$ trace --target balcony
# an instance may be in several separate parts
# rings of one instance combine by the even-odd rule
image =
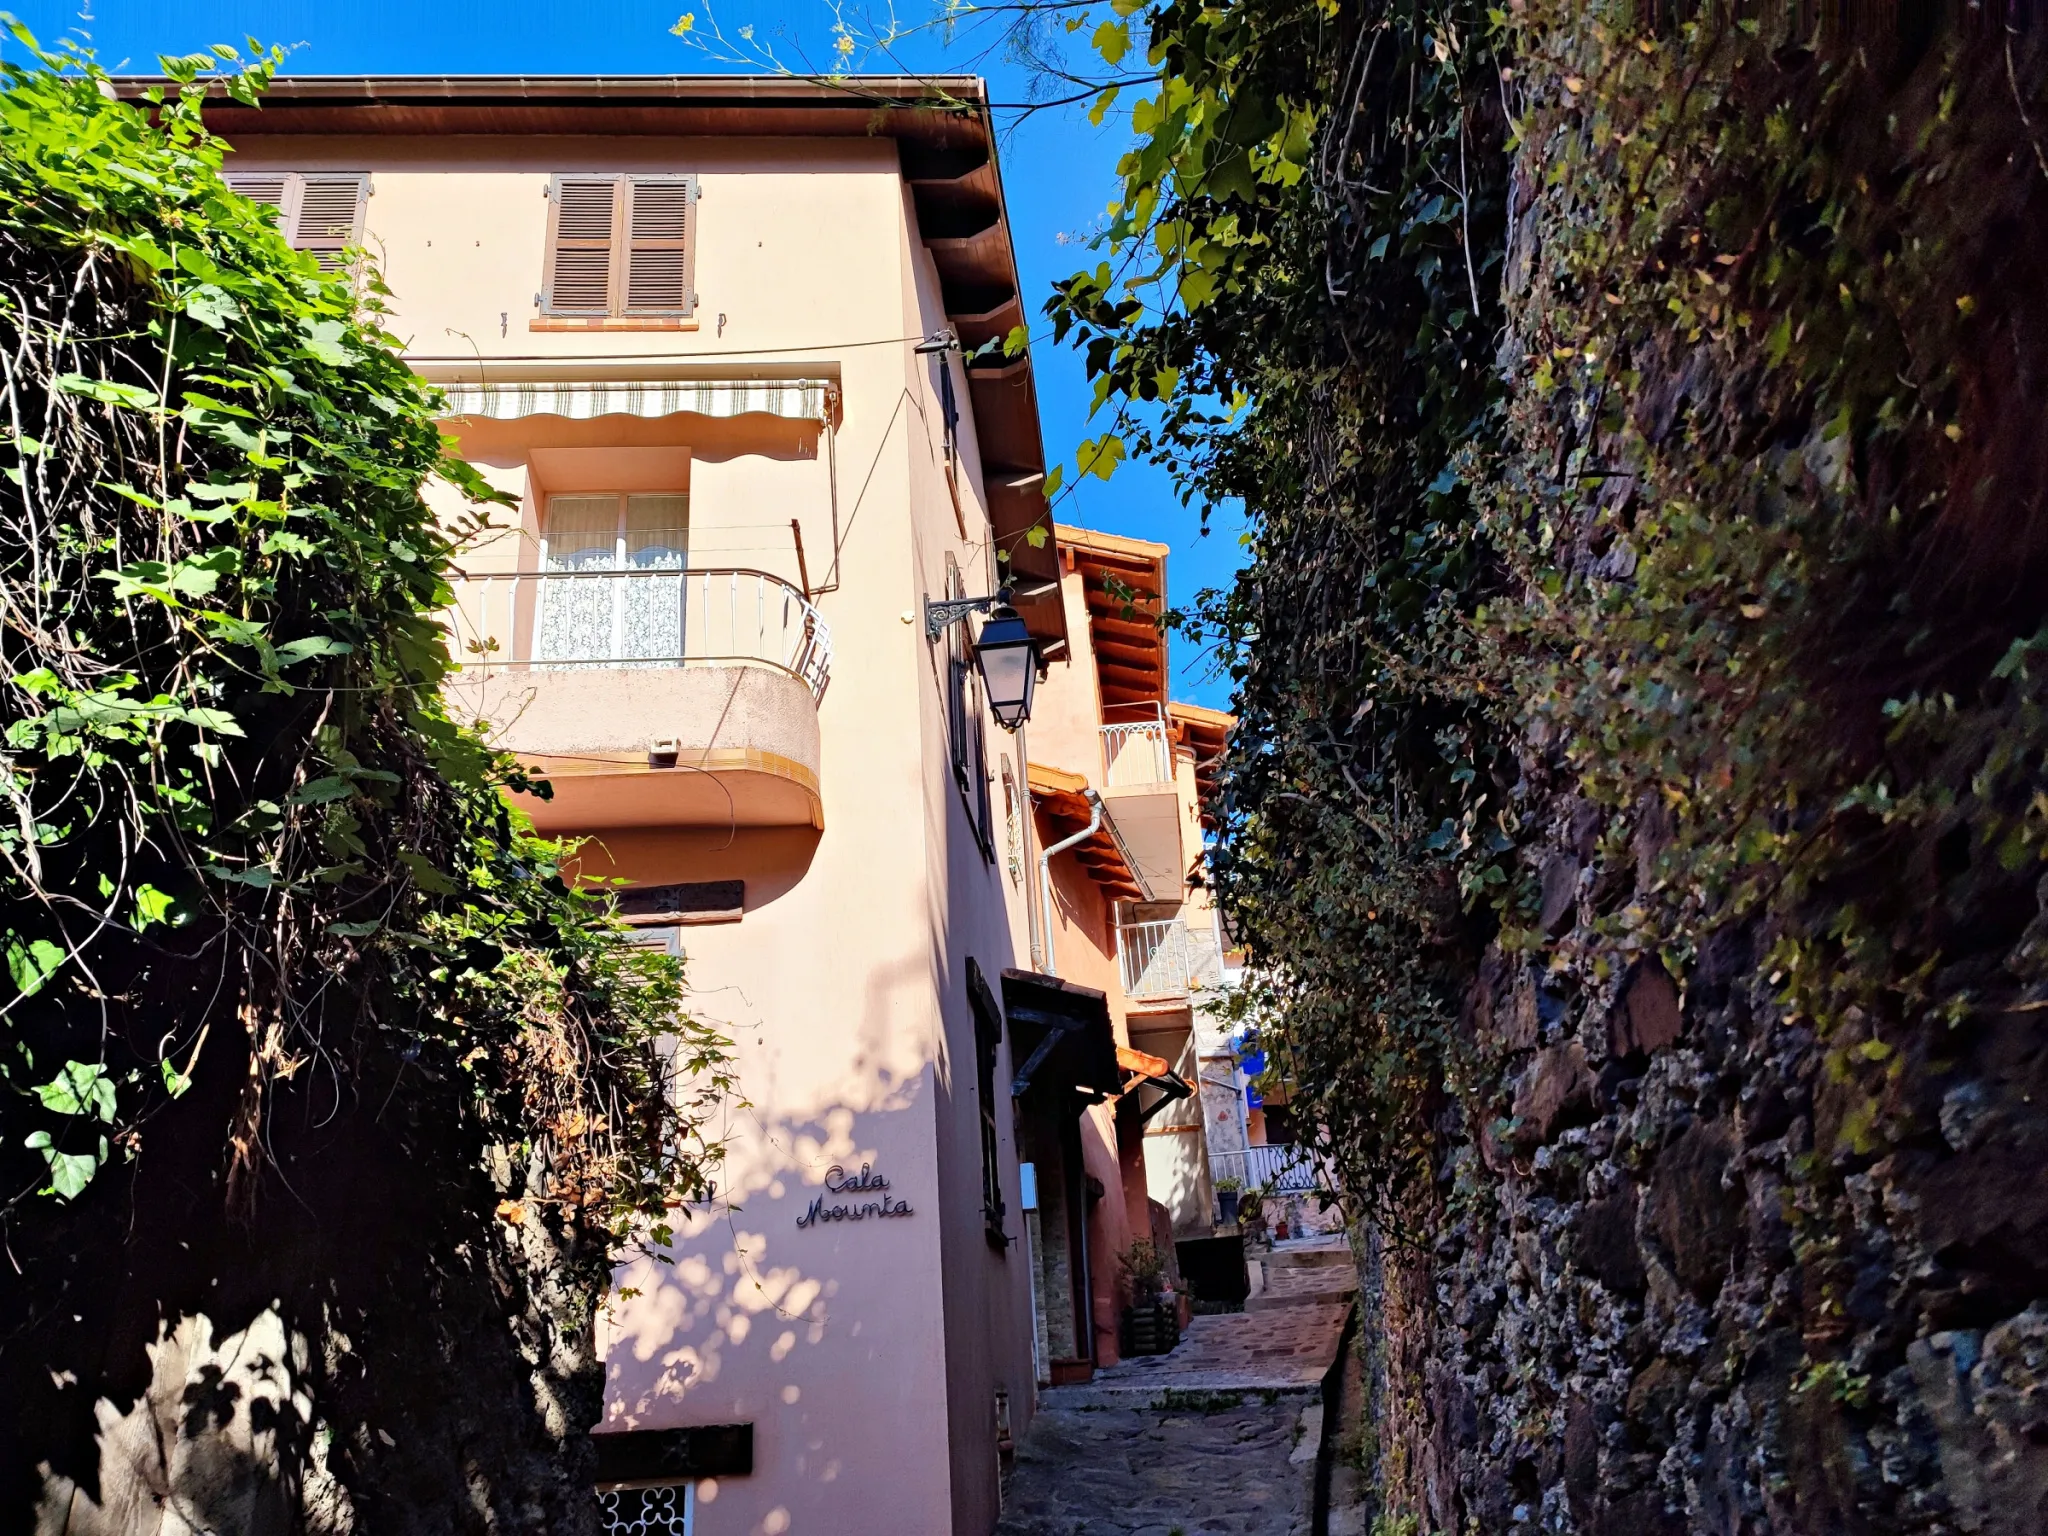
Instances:
[[[1182,839],[1183,817],[1176,780],[1171,738],[1165,720],[1155,717],[1105,725],[1100,728],[1103,761],[1102,794],[1133,857],[1139,876],[1157,900],[1180,900],[1187,868]]]
[[[1210,1149],[1211,1174],[1216,1178],[1235,1177],[1245,1189],[1257,1189],[1272,1194],[1302,1194],[1317,1190],[1333,1192],[1337,1189],[1334,1167],[1310,1148],[1297,1145],[1263,1145],[1231,1150]]]
[[[557,834],[635,827],[822,825],[817,705],[830,681],[831,643],[827,623],[797,587],[768,573],[742,569],[636,569],[624,570],[464,574],[452,580],[456,601],[445,617],[457,669],[446,690],[454,713],[483,725],[494,742],[549,776],[553,798],[515,797],[542,832]]]
[[[1116,929],[1123,989],[1127,998],[1140,1003],[1180,1003],[1198,991],[1219,989],[1223,982],[1222,957],[1212,929],[1191,929],[1182,918],[1123,924]]]

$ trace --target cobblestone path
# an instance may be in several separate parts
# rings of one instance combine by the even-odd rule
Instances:
[[[1018,1455],[997,1536],[1307,1536],[1321,1414],[1319,1386],[1338,1349],[1347,1307],[1314,1300],[1265,1312],[1198,1317],[1171,1355],[1134,1358],[1100,1373],[1090,1384],[1046,1390]]]
[[[1306,1536],[1309,1526],[1318,1413],[1303,1414],[1315,1397],[1300,1391],[1246,1394],[1166,1391],[1150,1395],[1088,1396],[1089,1388],[1061,1388],[1045,1394],[1017,1462],[997,1536]],[[1080,1401],[1061,1401],[1066,1393],[1084,1394]]]

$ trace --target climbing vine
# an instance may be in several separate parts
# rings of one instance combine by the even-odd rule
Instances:
[[[1083,350],[1119,444],[1172,465],[1195,506],[1241,499],[1252,521],[1249,568],[1189,621],[1222,646],[1238,695],[1216,874],[1259,977],[1241,998],[1363,1195],[1394,1196],[1431,1168],[1449,1128],[1514,1130],[1467,997],[1489,944],[1558,976],[1541,1007],[1602,1006],[1631,966],[1654,958],[1680,977],[1713,931],[1757,923],[1789,1020],[1841,1031],[1836,1072],[1869,1080],[1848,1134],[1877,1146],[1879,1103],[1901,1069],[1897,1031],[1946,1027],[2021,984],[1998,960],[2025,928],[2042,850],[2039,545],[2041,281],[2019,230],[2038,227],[2044,186],[2038,44],[2002,27],[1844,32],[1787,9],[1251,3],[1147,10],[1159,94],[1139,103],[1102,264],[1059,286],[1048,312]]]
[[[255,101],[282,55],[242,65],[232,49],[165,63],[173,83],[125,104],[89,58],[43,51],[16,27],[35,63],[5,66],[0,134],[0,917],[9,976],[0,990],[0,1204],[11,1227],[33,1228],[46,1201],[81,1202],[204,1119],[216,1126],[226,1202],[250,1212],[266,1188],[279,1092],[342,1114],[415,1106],[424,1168],[454,1186],[494,1159],[502,1220],[601,1233],[602,1250],[667,1229],[676,1208],[710,1191],[710,1116],[730,1087],[722,1040],[684,1014],[677,962],[627,943],[605,900],[564,875],[572,851],[534,837],[499,792],[531,785],[443,708],[445,570],[496,499],[437,432],[438,394],[411,374],[379,320],[386,289],[364,261],[331,271],[285,244],[268,213],[229,191],[199,109],[208,89]],[[468,499],[458,520],[438,524],[421,495],[436,475]]]

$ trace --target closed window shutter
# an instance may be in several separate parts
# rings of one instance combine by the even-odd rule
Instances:
[[[684,177],[630,179],[625,313],[689,313],[694,298],[690,291],[689,239],[693,181]]]
[[[224,178],[230,188],[248,199],[280,210],[284,207],[289,179],[285,173],[273,174],[243,174],[231,175]]]
[[[360,244],[365,182],[360,176],[333,177],[309,175],[300,178],[299,197],[291,239],[296,248],[312,252],[325,270],[336,270],[341,266],[343,249]]]
[[[294,248],[313,252],[323,268],[336,271],[341,266],[343,249],[360,244],[368,187],[367,176],[263,172],[233,174],[224,178],[232,189],[253,201],[279,210],[278,230]]]
[[[612,311],[612,274],[619,186],[617,178],[563,177],[558,177],[553,188],[554,234],[550,252],[548,307],[552,313],[605,315]]]

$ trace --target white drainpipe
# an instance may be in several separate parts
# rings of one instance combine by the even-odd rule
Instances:
[[[1041,924],[1044,948],[1043,962],[1045,974],[1057,976],[1054,948],[1053,917],[1049,863],[1052,857],[1088,839],[1098,831],[1102,823],[1103,803],[1094,789],[1085,789],[1083,793],[1090,806],[1091,816],[1088,825],[1080,831],[1042,850],[1038,860],[1041,908]]]

